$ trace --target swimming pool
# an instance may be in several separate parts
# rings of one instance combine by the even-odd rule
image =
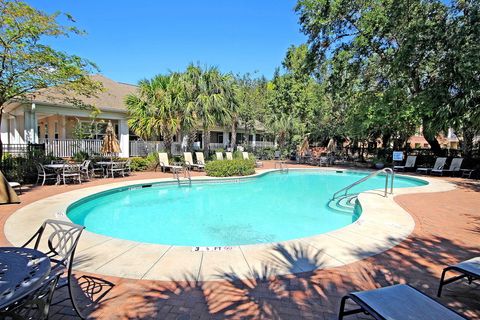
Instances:
[[[329,207],[329,202],[334,192],[367,175],[368,173],[324,171],[298,171],[292,170],[287,174],[273,172],[249,179],[235,179],[229,182],[218,183],[196,182],[189,187],[161,183],[145,186],[125,187],[114,189],[89,196],[70,205],[66,215],[74,222],[85,226],[88,231],[117,238],[150,243],[186,246],[228,246],[282,241],[311,236],[341,228],[354,222],[359,217],[359,212],[346,212]],[[353,188],[352,193],[375,189],[384,188],[385,177],[377,176]],[[423,180],[401,177],[395,177],[395,187],[413,187],[427,184]]]

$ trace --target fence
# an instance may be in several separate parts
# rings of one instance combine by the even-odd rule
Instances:
[[[140,157],[146,156],[150,153],[155,152],[157,152],[165,150],[165,146],[163,142],[164,141],[147,141],[140,140],[136,141],[130,141],[130,156],[142,156]]]
[[[39,151],[43,153],[44,153],[45,149],[45,145],[43,144],[4,144],[3,143],[2,148],[4,154],[10,154],[13,156],[25,156],[35,151]]]
[[[46,154],[50,154],[57,157],[73,157],[77,153],[81,151],[86,152],[91,155],[96,154],[100,154],[103,141],[99,140],[89,139],[90,140],[82,139],[63,139],[59,140],[53,139],[40,139],[40,143],[43,143],[45,146],[45,150]]]

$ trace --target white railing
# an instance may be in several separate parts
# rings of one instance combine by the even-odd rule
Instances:
[[[210,146],[210,150],[221,149],[225,148],[225,144],[223,143],[210,143],[209,146]]]
[[[77,153],[81,151],[86,152],[90,154],[100,154],[101,149],[103,141],[94,139],[89,140],[73,139],[40,139],[39,142],[45,144],[45,150],[46,154],[50,154],[57,157],[73,157]]]
[[[266,141],[255,141],[250,143],[256,148],[273,148],[274,146],[274,142]]]

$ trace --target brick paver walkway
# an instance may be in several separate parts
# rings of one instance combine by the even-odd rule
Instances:
[[[98,302],[92,305],[88,312],[91,319],[327,319],[336,319],[340,298],[349,291],[369,289],[396,283],[408,283],[434,297],[436,292],[441,271],[445,265],[480,255],[480,183],[459,179],[451,179],[460,188],[449,192],[399,196],[394,199],[414,217],[416,225],[413,235],[399,245],[381,254],[345,266],[307,273],[278,277],[271,277],[268,268],[258,270],[256,280],[237,280],[225,269],[225,281],[195,282],[170,282],[135,280],[105,277],[99,279],[84,277],[79,280],[84,288],[94,288],[100,291],[92,296],[94,300],[107,292]],[[480,286],[460,282],[446,287],[439,301],[473,319],[480,319]],[[35,188],[22,196],[22,204],[0,207],[0,222],[2,226],[7,217],[21,206],[44,197],[71,190],[80,186],[49,186],[41,188]],[[288,257],[293,267],[296,263],[310,263],[321,268],[322,252],[313,258],[306,256],[301,247],[294,256]],[[75,319],[69,304],[52,307],[52,319]],[[164,177],[162,173],[137,173],[132,179]],[[112,179],[99,179],[86,184],[82,187],[112,182]],[[57,300],[66,292],[57,292]],[[4,237],[0,244],[9,245]],[[366,315],[357,318],[369,319]]]

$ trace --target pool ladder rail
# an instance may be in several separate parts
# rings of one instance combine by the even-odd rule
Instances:
[[[274,168],[277,169],[279,168],[281,173],[288,173],[289,168],[288,167],[285,161],[276,161],[275,164]]]
[[[332,196],[332,201],[340,197],[345,197],[348,195],[348,191],[355,186],[360,184],[367,180],[376,176],[382,173],[386,174],[385,175],[385,183],[384,196],[387,197],[388,193],[393,194],[394,176],[394,171],[390,168],[385,168],[374,172],[363,178],[353,183],[348,186],[341,189],[334,193],[333,198]],[[389,182],[390,180],[390,192],[388,192],[388,188]]]
[[[189,166],[182,166],[182,169],[173,169],[172,174],[173,172],[174,179],[176,179],[178,183],[179,186],[191,186],[191,178],[190,171],[188,167]],[[178,171],[182,171],[183,173],[183,177],[180,176],[180,172]]]

